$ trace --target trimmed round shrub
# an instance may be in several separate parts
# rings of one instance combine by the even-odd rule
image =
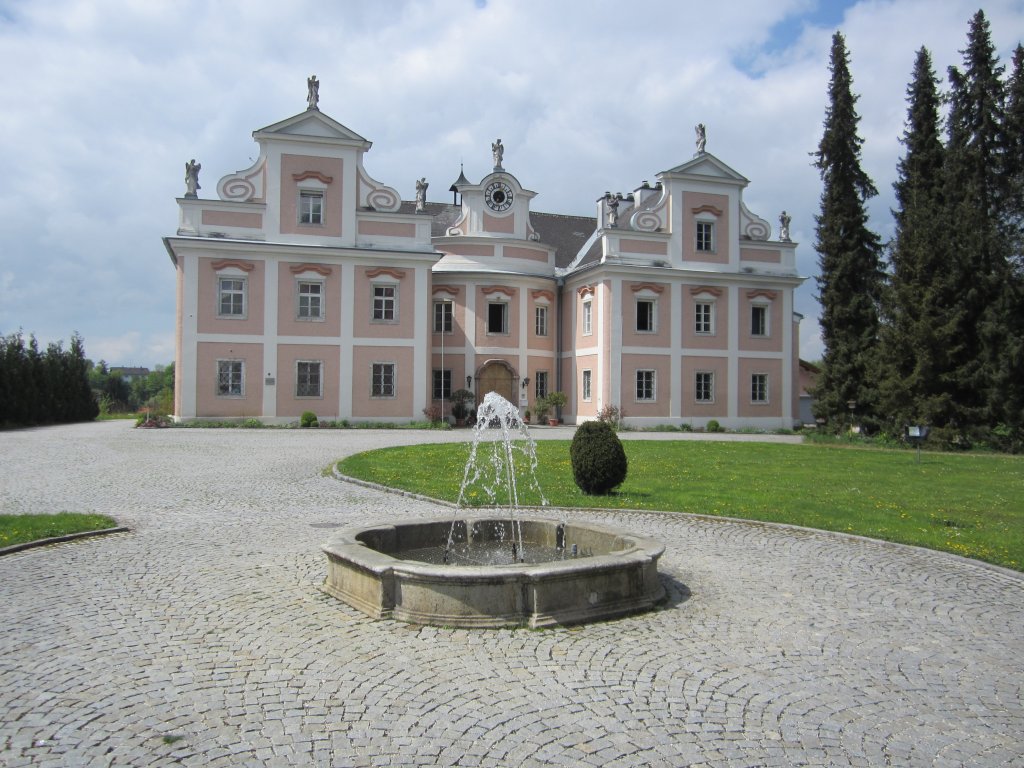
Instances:
[[[627,476],[628,461],[621,442],[609,423],[598,421],[584,422],[577,429],[570,448],[571,461],[576,484],[586,495],[605,495],[623,482]]]
[[[301,414],[300,421],[300,426],[305,428],[318,426],[318,418],[314,412],[310,411],[305,411]]]
[[[712,419],[707,422],[706,431],[710,433],[716,433],[724,431],[718,421],[714,419]]]

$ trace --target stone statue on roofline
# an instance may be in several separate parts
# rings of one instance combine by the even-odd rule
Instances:
[[[426,192],[429,185],[424,177],[416,181],[415,212],[422,212],[425,210]]]
[[[194,158],[185,164],[185,168],[186,198],[197,198],[197,190],[201,188],[199,184],[198,176],[201,169],[201,164],[197,163]]]
[[[787,242],[791,242],[790,231],[791,216],[783,209],[779,219],[780,223],[780,232],[779,237],[780,241]]]
[[[695,128],[696,136],[696,144],[697,154],[702,154],[706,152],[706,127],[703,123],[699,123]]]
[[[618,212],[620,195],[610,195],[607,205],[608,207],[608,228],[617,228],[618,224]]]
[[[315,75],[311,75],[307,80],[307,95],[308,109],[318,109],[319,93],[319,82]]]
[[[492,145],[492,154],[494,165],[494,170],[502,170],[502,164],[504,151],[504,147],[500,138],[498,138]]]

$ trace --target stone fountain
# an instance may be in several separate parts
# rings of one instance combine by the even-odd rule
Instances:
[[[323,547],[329,563],[323,590],[374,618],[391,618],[412,623],[475,628],[518,626],[537,627],[602,620],[649,609],[664,598],[665,592],[657,573],[657,562],[665,547],[652,539],[634,536],[610,528],[523,515],[518,500],[517,467],[528,470],[529,482],[546,506],[533,470],[536,466],[535,446],[514,405],[492,391],[482,402],[454,516],[443,519],[402,521],[343,529]],[[508,512],[497,516],[493,508],[476,516],[464,507],[468,488],[479,488],[489,500],[507,498]]]

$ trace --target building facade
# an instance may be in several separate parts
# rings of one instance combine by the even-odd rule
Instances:
[[[568,424],[593,418],[611,406],[631,425],[720,423],[728,427],[788,428],[799,420],[798,317],[793,310],[793,291],[801,283],[784,214],[779,238],[772,240],[770,224],[748,211],[741,198],[748,181],[698,144],[694,157],[628,193],[600,197],[595,218],[531,212],[532,193],[504,168],[501,139],[492,144],[493,171],[474,184],[462,174],[452,186],[454,203],[426,202],[424,179],[413,202],[368,176],[362,161],[372,143],[320,112],[312,85],[308,110],[252,134],[261,151],[253,166],[220,179],[215,200],[198,197],[198,164],[188,164],[177,233],[163,239],[177,274],[176,419],[249,418],[286,423],[311,410],[321,419],[360,421],[419,421],[432,403],[450,414],[452,392],[467,388],[478,402],[495,390],[525,410],[556,389],[569,398],[561,415]]]

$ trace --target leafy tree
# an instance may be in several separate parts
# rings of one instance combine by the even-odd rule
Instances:
[[[831,80],[823,136],[814,155],[824,186],[817,223],[815,247],[819,254],[820,275],[817,280],[822,308],[821,325],[825,350],[821,374],[816,389],[816,415],[828,419],[835,428],[841,426],[851,419],[872,426],[878,405],[877,376],[878,305],[882,288],[881,249],[878,236],[868,228],[866,201],[878,192],[860,164],[860,153],[863,140],[857,135],[858,117],[844,36],[838,32],[833,35],[830,63]],[[854,403],[855,413],[849,414],[849,402]]]

